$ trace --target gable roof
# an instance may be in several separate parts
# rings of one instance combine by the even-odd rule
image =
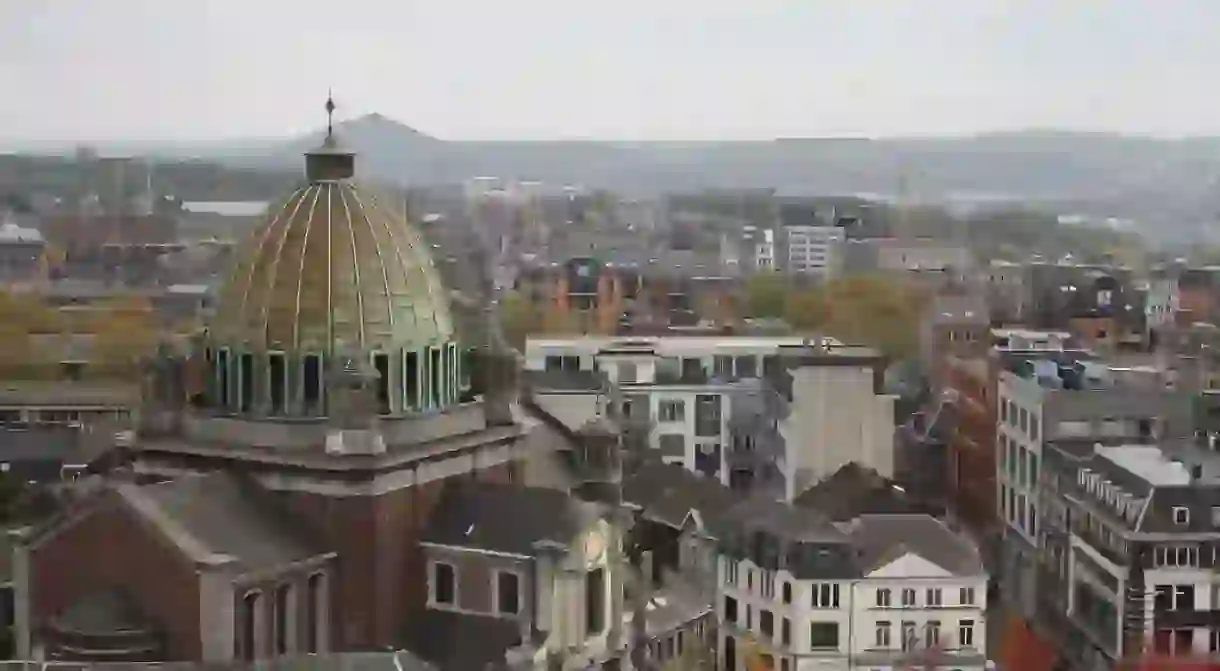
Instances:
[[[718,525],[732,506],[742,499],[716,479],[695,474],[678,464],[666,464],[649,459],[623,480],[623,497],[626,502],[640,506],[645,517],[676,529],[683,527],[692,512],[697,511],[698,517],[708,530]]]
[[[864,514],[892,514],[928,512],[913,501],[904,490],[897,489],[894,482],[882,476],[876,471],[850,461],[833,474],[797,496],[793,503],[796,507],[816,511],[834,521],[848,521]]]
[[[156,528],[188,556],[198,562],[210,564],[236,563],[242,573],[272,569],[326,554],[320,545],[307,538],[290,517],[278,510],[256,484],[225,472],[218,471],[210,474],[185,476],[169,482],[146,486],[124,483],[112,486],[122,501]]]
[[[600,517],[601,510],[597,505],[581,501],[559,490],[460,480],[452,480],[445,483],[440,499],[429,519],[421,538],[426,543],[463,548],[478,549],[524,556],[533,556],[538,543],[551,542],[566,546]]]
[[[841,527],[850,535],[851,541],[857,549],[861,568],[866,574],[910,553],[917,555],[950,573],[961,576],[983,575],[984,569],[978,550],[961,536],[951,530],[940,521],[928,515],[864,515]]]

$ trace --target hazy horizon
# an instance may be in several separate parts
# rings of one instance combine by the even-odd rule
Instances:
[[[281,139],[324,126],[322,102],[333,87],[341,119],[377,112],[442,140],[730,141],[784,138],[937,137],[1032,131],[1105,132],[1157,137],[1220,136],[1220,98],[1210,94],[1209,64],[1220,60],[1220,45],[1210,33],[1220,22],[1220,4],[1211,0],[1124,0],[1066,4],[1049,0],[878,0],[868,3],[806,1],[621,0],[612,4],[565,3],[557,0],[406,2],[368,0],[171,3],[157,0],[49,1],[0,4],[0,73],[6,105],[0,107],[0,140],[29,146],[78,142],[202,143]]]

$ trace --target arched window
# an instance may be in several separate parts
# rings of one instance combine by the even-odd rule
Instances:
[[[322,409],[322,363],[320,355],[314,354],[309,354],[304,357],[303,368],[303,376],[302,395],[306,414],[311,415],[319,413]]]
[[[248,593],[243,597],[238,622],[239,631],[237,636],[238,654],[239,658],[248,661],[254,661],[259,657],[258,641],[259,608],[261,604],[261,592],[253,591]]]
[[[304,652],[313,653],[324,651],[326,638],[325,636],[327,600],[326,591],[326,576],[322,573],[314,573],[309,578],[307,583],[305,617],[306,619]]]
[[[284,352],[273,352],[268,355],[268,386],[270,406],[269,410],[272,415],[283,415],[286,409],[287,371]]]
[[[291,632],[291,627],[295,619],[291,617],[292,600],[291,595],[291,586],[287,584],[282,584],[275,589],[274,619],[275,655],[286,655],[290,650],[292,637]]]
[[[391,387],[390,372],[390,363],[388,354],[379,352],[373,355],[373,365],[378,375],[378,379],[376,383],[376,395],[378,406],[378,413],[383,415],[391,412],[391,402],[390,391]]]

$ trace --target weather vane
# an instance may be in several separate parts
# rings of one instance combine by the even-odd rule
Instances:
[[[325,106],[328,116],[328,123],[327,136],[328,138],[333,136],[333,114],[336,107],[333,100],[333,93],[328,89],[328,98]]]

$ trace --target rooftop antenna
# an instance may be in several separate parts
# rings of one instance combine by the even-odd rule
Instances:
[[[333,115],[336,108],[335,104],[333,100],[333,92],[328,88],[328,98],[326,102],[325,108],[328,116],[327,137],[329,139],[333,137]]]

